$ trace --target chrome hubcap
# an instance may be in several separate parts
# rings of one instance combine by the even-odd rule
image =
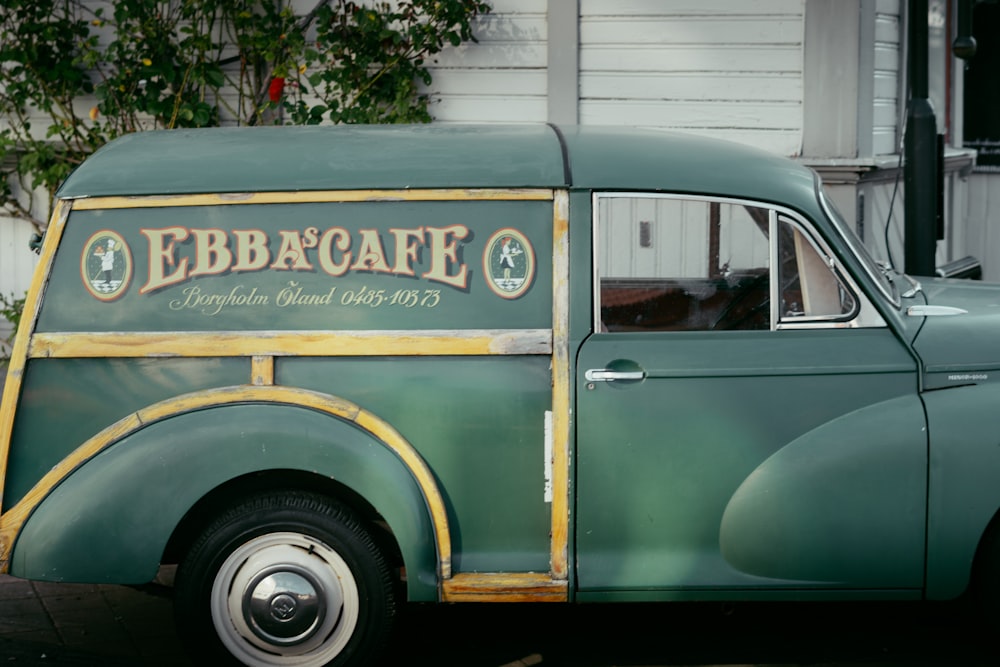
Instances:
[[[253,634],[265,641],[284,646],[294,645],[307,639],[322,623],[327,603],[321,588],[309,574],[296,568],[291,570],[264,571],[252,580],[245,592],[243,600],[243,613]]]
[[[309,667],[327,664],[343,650],[357,626],[360,606],[358,588],[350,568],[336,552],[321,542],[298,533],[272,533],[255,538],[237,548],[223,563],[213,584],[211,602],[213,623],[222,642],[231,653],[246,665],[265,667],[277,665]]]

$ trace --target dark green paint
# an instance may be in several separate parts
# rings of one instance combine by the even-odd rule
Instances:
[[[9,508],[19,500],[53,467],[86,441],[118,420],[156,402],[194,391],[245,383],[250,376],[250,361],[241,358],[150,359],[33,359],[27,365],[13,432],[4,489],[3,507]]]
[[[564,184],[564,172],[556,133],[544,126],[375,126],[344,125],[320,127],[274,127],[179,130],[131,133],[109,144],[80,166],[60,188],[58,197],[280,191],[425,188],[432,187],[551,187]]]
[[[549,561],[550,506],[543,500],[544,476],[543,465],[544,411],[551,409],[551,376],[548,357],[499,356],[495,357],[433,357],[310,359],[281,359],[276,366],[276,381],[345,397],[393,425],[427,461],[442,490],[448,510],[453,543],[453,565],[455,572],[486,571],[547,571]]]
[[[342,126],[179,130],[133,133],[108,144],[75,171],[56,194],[60,198],[235,192],[346,190],[352,189],[574,187],[580,189],[652,190],[738,196],[787,205],[818,213],[811,171],[779,156],[747,146],[689,135],[616,127],[568,126],[560,129],[565,140],[565,154],[555,130],[544,125],[516,125]]]
[[[727,557],[751,549],[744,536],[784,518],[772,509],[741,512],[748,504],[735,498],[741,488],[751,495],[757,487],[747,481],[785,460],[781,452],[807,450],[827,475],[850,479],[853,466],[891,464],[897,479],[886,473],[891,484],[868,490],[863,504],[923,509],[924,486],[912,486],[913,476],[926,468],[926,437],[920,411],[915,409],[916,363],[888,330],[875,329],[762,332],[715,332],[593,336],[585,342],[578,358],[577,473],[577,541],[580,590],[644,590],[674,588],[825,587],[920,587],[922,562],[923,516],[896,517],[907,546],[918,546],[892,581],[874,581],[865,569],[873,563],[844,560],[804,569],[786,552],[765,573],[753,559]],[[830,493],[816,486],[801,488],[789,480],[800,496],[778,495],[779,509],[813,515],[818,529],[805,536],[811,556],[846,536],[819,532]],[[869,433],[864,409],[909,394],[909,411],[892,414],[903,443],[889,449],[881,431]],[[640,367],[648,374],[644,381],[588,384],[582,375],[588,368]],[[854,531],[860,543],[883,528],[887,517],[860,513],[844,531]],[[868,559],[899,552],[895,543],[866,545]],[[843,486],[841,502],[850,504],[851,486]]]
[[[911,394],[851,411],[806,433],[778,450],[753,471],[734,493],[723,514],[719,536],[721,551],[727,562],[740,571],[759,576],[852,589],[920,589],[924,575],[924,541],[927,483],[927,452],[922,407],[918,398]]]
[[[143,583],[153,579],[171,532],[190,507],[211,490],[233,478],[260,470],[295,470],[315,472],[346,485],[367,499],[392,527],[407,565],[409,594],[412,600],[436,600],[436,562],[432,531],[426,506],[413,477],[392,451],[356,426],[308,409],[279,405],[236,405],[201,410],[156,422],[125,438],[83,466],[57,487],[33,513],[15,545],[11,570],[13,575],[34,579],[88,582]]]
[[[1000,385],[993,382],[941,391],[928,392],[924,396],[930,427],[929,434],[931,442],[929,479],[931,491],[928,504],[928,579],[927,596],[932,599],[948,599],[960,595],[968,585],[971,568],[982,534],[1000,506],[1000,486],[997,482],[1000,461]]]
[[[927,372],[942,375],[943,387],[969,383],[969,379],[960,377],[948,382],[947,375],[951,373],[962,375],[968,373],[987,374],[989,378],[975,378],[979,382],[1000,379],[1000,301],[996,285],[968,281],[933,279],[922,279],[924,294],[927,303],[938,306],[947,306],[964,310],[965,314],[950,316],[939,316],[927,318],[914,343],[915,349],[924,361]]]

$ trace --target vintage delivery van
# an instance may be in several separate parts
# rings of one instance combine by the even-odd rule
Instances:
[[[869,599],[950,599],[975,589],[989,605],[998,601],[1000,477],[1000,286],[904,275],[875,262],[830,204],[811,170],[747,147],[683,136],[630,130],[521,125],[232,129],[135,134],[108,145],[79,168],[60,189],[7,376],[0,417],[0,571],[39,580],[141,584],[175,563],[177,620],[197,660],[280,665],[365,665],[386,641],[396,608],[405,601],[482,602]]]

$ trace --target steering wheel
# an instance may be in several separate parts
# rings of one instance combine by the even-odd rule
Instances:
[[[763,311],[769,309],[770,295],[768,288],[769,271],[756,276],[744,285],[740,285],[740,290],[726,306],[711,326],[711,331],[716,329],[729,330],[740,329],[742,324],[754,317],[758,316]],[[741,313],[736,313],[736,317],[731,322],[727,320],[739,306],[756,294],[761,293],[763,287],[763,298],[760,302]],[[756,329],[761,327],[751,327]]]

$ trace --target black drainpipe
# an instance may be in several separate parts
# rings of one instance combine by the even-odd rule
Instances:
[[[904,141],[904,196],[905,234],[904,269],[906,273],[919,276],[931,276],[935,275],[936,219],[938,194],[937,161],[937,131],[935,115],[928,96],[928,0],[909,0],[907,17],[909,50],[908,83],[910,98],[907,107],[906,130]]]

